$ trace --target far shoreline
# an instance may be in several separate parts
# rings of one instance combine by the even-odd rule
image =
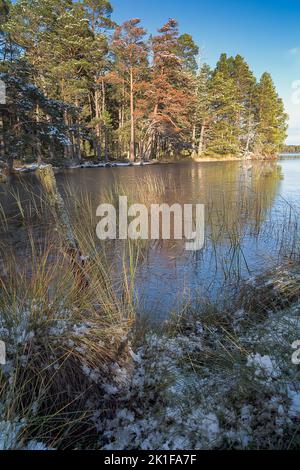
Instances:
[[[274,162],[286,159],[295,159],[300,158],[300,154],[288,154],[284,153],[278,155],[274,158],[269,158],[253,157],[249,158],[229,156],[225,157],[213,157],[191,158],[192,157],[172,160],[167,159],[146,161],[139,161],[133,162],[121,160],[117,161],[101,162],[95,163],[91,161],[85,161],[69,165],[58,166],[52,165],[54,170],[58,171],[84,169],[115,168],[123,168],[169,164],[192,163],[215,163],[220,162],[224,163],[229,162],[242,162],[250,164],[257,161],[264,162]],[[24,164],[13,169],[12,175],[32,173],[36,171],[41,166],[47,165],[51,163],[35,164]],[[8,176],[3,173],[0,167],[0,183],[5,183]]]

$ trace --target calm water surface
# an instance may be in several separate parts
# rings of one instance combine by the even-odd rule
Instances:
[[[182,304],[183,298],[193,300],[206,296],[217,297],[242,278],[247,279],[279,263],[278,252],[282,256],[292,256],[295,244],[299,242],[294,233],[300,202],[300,159],[286,159],[278,162],[263,162],[243,163],[235,162],[183,163],[152,166],[77,170],[69,170],[58,175],[59,186],[62,190],[68,185],[75,191],[88,192],[92,199],[95,211],[98,204],[103,201],[103,194],[114,185],[121,185],[130,194],[138,194],[147,179],[160,182],[163,187],[163,194],[155,195],[155,189],[148,189],[147,200],[150,203],[160,202],[201,203],[205,205],[206,217],[206,235],[204,248],[198,252],[185,252],[184,242],[172,240],[168,242],[152,243],[146,249],[146,255],[137,270],[136,289],[139,300],[140,310],[161,319]]]
[[[143,248],[143,261],[138,265],[136,279],[136,291],[139,303],[139,310],[159,319],[165,318],[171,311],[177,309],[187,299],[194,301],[202,297],[218,298],[228,289],[242,279],[247,279],[273,266],[277,265],[287,256],[294,256],[295,246],[299,243],[298,218],[298,209],[300,205],[300,159],[284,159],[278,162],[223,162],[165,164],[139,167],[108,168],[67,170],[57,174],[58,184],[65,198],[69,198],[67,188],[71,188],[72,192],[87,193],[92,201],[94,215],[98,205],[105,200],[105,195],[112,187],[121,186],[132,202],[145,202],[138,199],[140,193],[144,193],[147,203],[200,203],[205,205],[205,247],[197,252],[186,252],[184,246],[184,241],[173,240],[150,243]],[[119,252],[117,241],[115,245],[107,245],[111,257],[116,257]],[[25,175],[30,179],[34,180],[33,175]],[[95,216],[95,229],[97,221]]]

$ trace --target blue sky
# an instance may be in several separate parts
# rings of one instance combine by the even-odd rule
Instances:
[[[134,17],[142,19],[143,24],[149,33],[153,33],[170,18],[175,18],[179,21],[180,31],[190,33],[201,48],[203,59],[213,66],[221,53],[225,52],[231,55],[239,54],[243,55],[256,75],[259,76],[266,70],[271,73],[279,93],[284,100],[286,109],[290,117],[290,122],[288,143],[300,144],[300,92],[297,96],[297,86],[300,91],[300,34],[299,30],[300,16],[300,0],[204,0],[111,0],[114,10],[113,17],[118,23]]]

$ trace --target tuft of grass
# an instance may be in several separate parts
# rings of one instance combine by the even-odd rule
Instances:
[[[123,259],[117,276],[105,253],[95,243],[91,221],[91,209],[87,200],[76,202],[80,209],[80,224],[74,224],[74,236],[80,251],[80,257],[75,260],[57,227],[52,209],[41,195],[34,197],[29,188],[26,201],[17,194],[12,194],[14,209],[12,216],[6,217],[1,210],[3,233],[0,252],[3,269],[0,278],[0,337],[6,344],[7,364],[0,369],[0,422],[6,426],[7,439],[4,448],[25,448],[31,440],[42,441],[47,447],[60,448],[77,447],[93,432],[89,418],[91,413],[86,404],[95,395],[100,397],[106,393],[107,386],[123,387],[126,380],[126,374],[117,374],[115,368],[130,372],[129,337],[135,317],[133,290],[136,260],[131,255],[129,265]],[[19,249],[15,250],[15,239],[11,239],[11,233],[19,226],[23,229],[17,233]],[[46,225],[41,227],[38,222]]]

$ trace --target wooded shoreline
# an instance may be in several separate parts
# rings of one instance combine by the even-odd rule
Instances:
[[[27,0],[11,3],[5,0],[1,8],[0,83],[4,88],[5,102],[0,105],[0,159],[6,162],[8,172],[13,171],[16,162],[60,165],[92,159],[107,162],[111,159],[147,160],[176,159],[178,155],[210,161],[217,155],[222,159],[227,155],[241,155],[256,154],[268,157],[280,151],[286,138],[287,116],[271,75],[266,72],[260,77],[256,77],[245,59],[239,54],[234,57],[223,53],[214,67],[199,61],[200,48],[189,33],[181,32],[177,20],[171,17],[153,36],[148,34],[139,18],[132,18],[119,25],[110,18],[114,7],[108,2],[91,3],[87,0],[62,2],[55,0],[31,2]]]
[[[143,162],[145,161],[127,162],[121,161],[103,162],[95,163],[90,161],[72,165],[67,165],[53,166],[54,170],[58,171],[61,170],[89,169],[110,168],[120,168],[144,166],[155,165],[163,165],[189,163],[215,163],[220,162],[224,163],[229,162],[240,162],[263,161],[276,161],[281,159],[280,155],[273,158],[266,158],[258,157],[248,158],[231,156],[229,157],[214,157],[192,158],[188,158],[176,160],[154,160]],[[36,171],[45,165],[41,164],[42,165],[35,164],[26,164],[21,166],[17,166],[13,171],[12,174],[18,174],[31,173]],[[1,172],[1,167],[0,169],[0,183],[6,181],[6,174]],[[287,154],[286,158],[288,158]]]

